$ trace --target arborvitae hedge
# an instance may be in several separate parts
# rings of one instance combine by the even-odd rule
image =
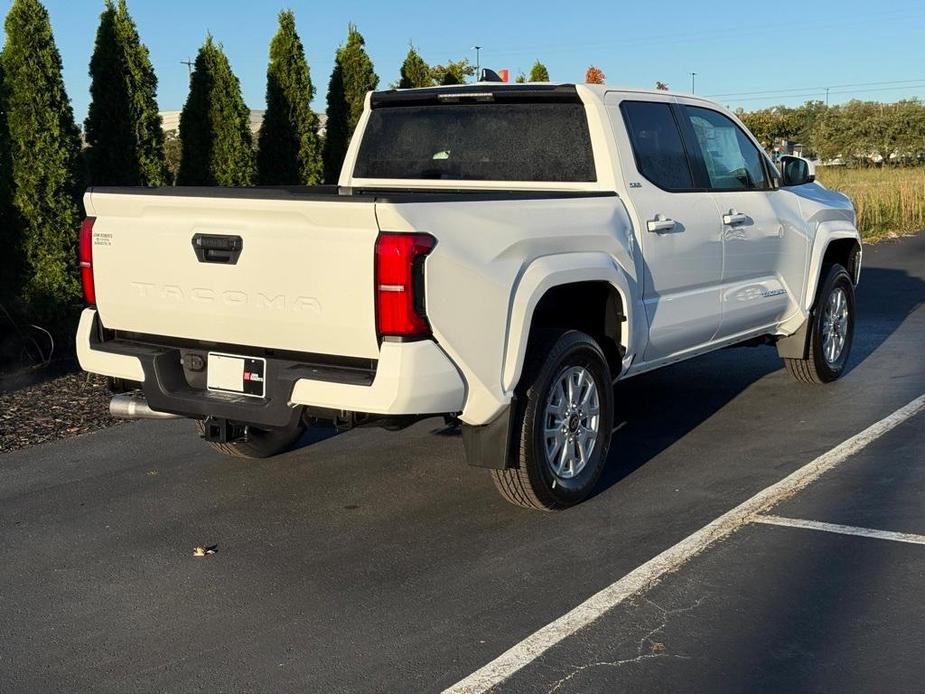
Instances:
[[[41,322],[58,322],[80,297],[76,268],[76,242],[81,216],[80,197],[83,187],[79,160],[80,139],[61,74],[61,59],[54,40],[47,12],[38,0],[14,0],[5,21],[6,41],[0,59],[5,77],[7,114],[11,149],[13,194],[12,199],[16,221],[13,232],[17,237],[21,253],[19,296],[31,310],[30,316]]]
[[[137,29],[128,12],[125,0],[118,0],[118,6],[107,0],[101,17],[90,67],[92,99],[85,125],[85,137],[89,147],[86,152],[90,182],[94,185],[138,185],[155,186],[164,185],[167,177],[163,134],[156,98],[157,81],[146,47],[141,44]]]
[[[362,114],[366,92],[377,89],[378,81],[372,62],[364,48],[365,40],[352,23],[348,28],[347,43],[338,49],[328,92],[326,133],[324,148],[324,169],[326,182],[332,183],[336,182],[353,132]]]
[[[14,282],[18,277],[19,246],[17,230],[13,218],[12,199],[12,165],[5,99],[5,82],[1,59],[0,62],[0,247],[3,251],[0,255],[0,303],[12,296],[17,286]]]
[[[286,10],[279,13],[279,30],[271,41],[266,90],[267,107],[260,133],[257,159],[258,179],[262,185],[285,184],[298,184],[313,185],[321,182],[323,174],[320,141],[318,135],[318,119],[310,106],[315,93],[303,47],[295,27],[295,19],[292,11]]]
[[[191,79],[189,95],[180,117],[181,161],[177,179],[178,185],[235,186],[247,186],[253,183],[255,172],[255,159],[249,122],[249,111],[242,98],[239,81],[232,71],[227,58],[221,48],[209,35],[198,53]]]
[[[413,45],[409,48],[408,53],[401,67],[401,75],[398,87],[402,89],[413,88],[420,88],[432,86],[433,82],[430,68],[415,49]]]

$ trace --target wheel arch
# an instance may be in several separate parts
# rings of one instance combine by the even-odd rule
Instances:
[[[859,282],[863,252],[859,232],[853,227],[832,226],[824,223],[819,226],[813,247],[804,299],[804,309],[808,310],[812,308],[821,278],[825,268],[836,262],[846,267],[856,287]]]
[[[505,392],[512,392],[520,379],[531,338],[539,327],[573,328],[587,332],[600,341],[615,377],[621,372],[623,359],[630,353],[635,336],[629,302],[630,287],[627,275],[611,256],[601,253],[573,253],[538,258],[522,272],[513,292],[502,374],[502,386]]]

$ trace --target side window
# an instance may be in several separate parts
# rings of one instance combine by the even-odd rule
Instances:
[[[685,106],[684,110],[691,124],[711,186],[715,190],[763,190],[769,187],[762,154],[733,121],[720,113],[704,108]]]
[[[662,189],[675,192],[694,189],[693,178],[680,133],[670,105],[666,103],[631,101],[624,101],[621,105],[621,109],[639,171],[645,178]]]

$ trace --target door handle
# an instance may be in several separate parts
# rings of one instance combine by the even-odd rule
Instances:
[[[198,233],[192,237],[192,246],[199,262],[226,264],[236,264],[243,248],[243,240],[240,236],[232,235],[210,235]]]
[[[661,215],[657,215],[656,219],[647,221],[647,230],[650,232],[660,232],[673,230],[676,226],[676,222]]]
[[[749,221],[749,217],[747,214],[739,213],[734,210],[730,210],[729,213],[725,214],[722,219],[725,225],[732,225],[743,224]]]

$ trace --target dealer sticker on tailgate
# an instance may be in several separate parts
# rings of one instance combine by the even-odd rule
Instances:
[[[265,382],[266,360],[262,358],[255,358],[215,353],[208,353],[207,386],[210,391],[230,392],[253,397],[265,397]]]

